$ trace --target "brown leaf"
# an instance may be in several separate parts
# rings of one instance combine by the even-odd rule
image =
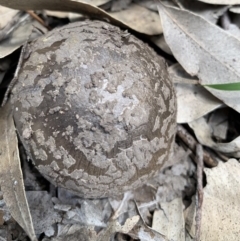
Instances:
[[[5,202],[9,209],[13,217],[26,232],[33,241],[37,240],[34,230],[31,216],[25,194],[24,186],[19,157],[17,140],[14,123],[12,117],[10,104],[8,102],[4,107],[0,109],[0,181],[1,189],[3,193],[3,197]]]

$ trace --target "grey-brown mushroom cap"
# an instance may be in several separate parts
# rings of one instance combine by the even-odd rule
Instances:
[[[46,178],[54,184],[68,189],[83,197],[90,198],[95,198],[118,195],[128,190],[137,188],[150,178],[157,174],[163,165],[168,159],[174,141],[176,122],[176,100],[173,85],[169,79],[165,62],[149,46],[133,36],[108,23],[97,21],[85,21],[70,24],[52,31],[28,45],[29,57],[25,60],[12,96],[13,112],[17,130],[24,145],[37,168]]]

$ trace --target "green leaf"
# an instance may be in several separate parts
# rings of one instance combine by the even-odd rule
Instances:
[[[203,85],[214,89],[216,89],[226,91],[240,91],[240,82],[236,82],[234,83],[218,84],[207,85]]]

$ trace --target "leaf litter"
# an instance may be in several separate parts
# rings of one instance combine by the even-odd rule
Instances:
[[[240,113],[239,91],[223,91],[207,87],[211,85],[220,84],[239,83],[240,75],[239,56],[236,50],[240,48],[240,41],[220,28],[201,17],[188,11],[166,6],[159,5],[159,11],[162,23],[165,39],[177,60],[190,75],[194,76],[198,76],[201,84],[210,92],[225,103]]]
[[[1,4],[19,9],[44,9],[48,9],[68,12],[63,17],[68,17],[70,21],[74,21],[85,14],[94,15],[101,19],[107,19],[118,26],[153,36],[145,38],[153,42],[167,53],[174,56],[179,62],[170,57],[168,61],[170,74],[176,85],[179,112],[177,121],[193,129],[200,143],[210,147],[228,160],[226,156],[239,158],[239,148],[238,141],[239,131],[236,127],[234,138],[229,140],[229,130],[232,126],[230,122],[224,118],[229,112],[223,111],[227,108],[221,101],[238,111],[237,98],[233,90],[231,100],[222,94],[214,93],[215,89],[205,86],[234,83],[229,80],[224,83],[223,79],[230,73],[221,73],[216,63],[222,58],[224,68],[228,64],[234,51],[230,52],[226,50],[236,39],[239,30],[238,20],[230,19],[230,29],[222,30],[214,24],[222,22],[223,16],[227,16],[229,6],[218,1],[216,6],[201,2],[194,4],[190,1],[184,0],[175,1],[171,6],[180,6],[181,9],[166,7],[167,11],[175,11],[178,24],[189,34],[201,39],[200,43],[209,51],[205,52],[198,46],[193,46],[191,37],[186,40],[181,34],[176,33],[176,25],[169,26],[169,20],[165,15],[165,19],[160,22],[156,11],[156,2],[145,0],[132,2],[127,0],[125,6],[121,6],[115,14],[111,12],[112,1],[87,1],[91,4],[100,5],[104,2],[104,10],[93,6],[83,1],[76,2],[64,0],[55,0],[50,3],[46,1],[12,1],[0,0]],[[193,196],[191,208],[187,208],[186,217],[183,216],[183,210],[191,204],[189,198],[195,193],[195,183],[196,167],[192,160],[195,151],[189,149],[178,137],[174,154],[166,165],[162,173],[157,177],[137,190],[127,193],[123,197],[94,200],[84,200],[60,188],[55,188],[50,183],[48,188],[42,185],[41,181],[34,177],[36,173],[25,159],[23,163],[24,180],[30,190],[26,190],[35,230],[38,236],[44,234],[43,241],[78,240],[125,240],[130,237],[134,240],[192,240],[195,232],[194,227],[195,197]],[[216,224],[213,228],[207,225],[212,223],[210,218],[205,221],[206,205],[217,208],[219,203],[208,198],[208,192],[204,197],[203,215],[202,240],[210,240],[214,233],[218,238],[222,236],[231,240],[239,240],[231,233],[231,224],[228,231],[220,228],[228,222],[222,222],[221,218],[235,217],[225,203],[225,199],[219,204],[228,214],[215,217]],[[9,233],[6,228],[13,215],[2,199],[0,191],[0,237],[7,237]],[[207,186],[216,187],[227,184],[233,193],[237,192],[232,185],[238,186],[235,182],[228,182],[225,177],[223,182],[216,172],[215,179],[207,178]],[[235,165],[230,165],[220,171],[221,176],[228,175],[229,170],[237,168],[239,164],[235,161]],[[238,76],[237,63],[230,68],[232,76]],[[218,159],[219,164],[217,168],[205,169],[205,174],[231,162],[223,163]],[[139,18],[141,12],[154,18]],[[46,20],[47,11],[40,11]],[[7,51],[1,60],[5,61],[8,56]],[[6,43],[15,40],[11,35]],[[223,36],[219,44],[214,40]],[[215,45],[213,49],[208,43],[212,41]],[[239,231],[238,227],[233,227],[234,233]],[[209,209],[209,218],[211,215],[211,211],[216,212]],[[219,82],[219,75],[223,75]],[[2,77],[3,83],[6,74]],[[54,11],[53,16],[58,17]],[[27,26],[25,21],[22,26]],[[184,232],[186,227],[189,232]],[[226,46],[225,41],[230,42]],[[16,39],[21,35],[17,34]]]
[[[177,117],[177,123],[187,123],[197,119],[207,114],[220,107],[223,103],[206,90],[205,88],[200,85],[198,79],[193,77],[186,73],[184,69],[178,64],[175,64],[169,67],[169,73],[174,83],[177,97],[177,104],[178,108]]]
[[[218,167],[211,169],[205,168],[204,171],[206,173],[207,183],[206,187],[204,189],[204,194],[202,212],[202,220],[201,241],[213,241],[217,240],[222,241],[234,241],[239,239],[240,231],[239,226],[240,204],[239,200],[240,190],[239,180],[240,170],[239,162],[235,159],[231,159],[225,163],[220,162]],[[194,211],[195,207],[195,197],[193,197],[191,206],[185,211],[186,219],[187,229],[191,236],[194,237],[195,221],[195,215]]]
[[[37,240],[35,234],[32,222],[32,220],[25,194],[22,172],[21,171],[20,161],[18,152],[17,139],[9,102],[5,107],[0,109],[0,122],[1,126],[0,133],[0,138],[1,143],[0,148],[0,181],[1,189],[3,193],[3,198],[9,209],[13,217],[23,228],[32,240],[35,241]]]
[[[222,142],[224,143],[214,141],[212,137],[212,129],[210,125],[207,122],[206,118],[202,117],[198,119],[189,123],[189,126],[193,129],[196,136],[199,142],[204,145],[212,148],[212,149],[222,153],[233,157],[240,158],[240,136],[236,137],[235,139],[230,142]]]

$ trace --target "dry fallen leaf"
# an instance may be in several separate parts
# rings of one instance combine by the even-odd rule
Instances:
[[[177,117],[177,123],[185,123],[190,122],[201,117],[210,112],[218,108],[222,105],[221,101],[215,97],[200,85],[195,84],[196,80],[189,76],[185,71],[179,64],[175,64],[168,68],[171,78],[175,84],[175,88],[177,97],[177,104],[178,108]]]
[[[207,185],[204,189],[203,203],[202,208],[201,233],[201,241],[239,241],[240,231],[239,219],[240,213],[240,166],[238,161],[234,159],[230,159],[227,163],[220,162],[217,167],[211,169],[207,168],[204,169],[207,177]],[[186,219],[187,229],[193,238],[194,237],[195,229],[195,197],[193,197],[191,206],[186,210]]]
[[[110,13],[110,15],[119,20],[125,23],[131,28],[141,33],[144,33],[150,35],[155,35],[160,34],[162,33],[162,29],[158,14],[139,5],[135,4],[131,4],[126,10],[124,10],[117,12]]]
[[[67,17],[71,18],[71,14],[72,14],[74,13],[70,13],[65,11],[54,11],[46,10],[46,14],[50,16],[52,16],[60,18],[69,18]],[[110,1],[111,0],[80,0],[82,1],[74,0],[77,2],[84,2],[95,6],[99,6],[106,3]],[[81,16],[83,15],[77,14],[75,15],[80,16]]]
[[[48,229],[54,224],[62,221],[61,215],[54,210],[53,204],[51,200],[52,196],[46,191],[28,191],[26,194],[28,202],[32,216],[34,227],[36,234],[40,234],[45,232]]]
[[[6,7],[0,6],[0,29],[4,28],[12,19],[19,11],[11,9]]]
[[[240,41],[225,31],[201,17],[188,11],[178,9],[173,7],[169,7],[159,4],[159,11],[161,18],[165,39],[177,60],[190,75],[194,76],[198,76],[202,85],[215,96],[240,113],[239,91],[235,90],[231,91],[221,90],[214,88],[210,88],[209,85],[235,83],[240,84],[240,56],[237,49],[240,49]]]
[[[228,10],[231,12],[238,14],[240,14],[240,6],[233,6]]]
[[[7,7],[15,9],[24,10],[44,10],[62,11],[69,12],[78,13],[94,17],[94,18],[103,19],[107,21],[120,27],[127,28],[131,28],[126,24],[113,17],[109,14],[103,10],[95,6],[82,1],[62,0],[33,0],[29,1],[25,0],[15,0],[11,1],[5,0],[0,0],[0,4]]]
[[[162,235],[156,231],[147,227],[147,226],[141,223],[140,224],[135,226],[134,228],[128,235],[132,237],[133,241],[135,239],[143,241],[170,241]]]
[[[58,224],[58,233],[56,238],[50,239],[53,241],[67,241],[65,240],[74,241],[83,241],[81,240],[88,241],[99,241],[98,236],[96,231],[95,231],[93,226],[89,227],[90,226],[85,226],[77,224],[68,224],[64,225]]]
[[[140,218],[138,215],[136,215],[132,217],[127,219],[123,225],[120,224],[116,219],[109,222],[107,228],[103,230],[99,233],[98,241],[110,241],[115,234],[119,232],[122,233],[126,233],[128,234],[134,227],[138,222]]]
[[[153,215],[153,223],[152,228],[160,233],[164,235],[169,239],[167,240],[178,241],[185,241],[185,223],[183,213],[184,206],[183,205],[182,198],[177,198],[170,202],[161,203],[161,208],[160,210],[156,210]]]
[[[213,112],[209,115],[208,122],[211,127],[212,131],[212,134],[215,139],[219,141],[223,141],[223,142],[227,139],[228,131],[230,126],[229,119],[229,113],[230,109],[226,107],[227,108],[221,108]]]
[[[109,21],[112,23],[122,27],[126,27],[127,26],[123,23],[112,17],[106,12],[103,10],[99,8],[89,4],[81,1],[63,0],[33,0],[29,1],[25,0],[15,0],[11,1],[5,0],[0,0],[0,4],[7,7],[15,9],[24,10],[44,10],[63,11],[70,12],[79,13],[95,17],[95,18],[104,19]]]
[[[1,189],[3,193],[4,200],[10,211],[12,216],[25,231],[33,241],[37,240],[35,235],[31,216],[26,198],[24,187],[23,179],[19,157],[18,148],[17,136],[16,135],[15,128],[11,112],[11,108],[9,103],[0,109],[0,148],[0,181]]]
[[[96,205],[94,201],[90,200],[84,200],[84,199],[80,202],[79,202],[81,205],[81,207],[75,207],[66,212],[65,218],[69,220],[70,222],[74,221],[74,222],[82,224],[88,226],[95,226],[103,228],[107,226],[106,225],[104,221],[102,216],[102,212],[103,210]]]
[[[24,10],[43,10],[62,11],[69,12],[78,13],[90,16],[96,18],[105,20],[120,27],[132,29],[141,33],[152,35],[158,34],[162,33],[161,23],[157,14],[156,13],[135,4],[133,4],[126,10],[110,14],[103,10],[95,6],[80,0],[76,1],[70,0],[54,0],[50,1],[46,0],[34,0],[30,1],[24,0],[15,0],[11,1],[5,0],[0,0],[0,4],[7,7],[15,9]]]
[[[184,8],[185,9],[202,16],[203,17],[207,20],[211,22],[216,24],[220,16],[221,16],[228,10],[228,6],[220,5],[210,5],[206,3],[202,2],[195,1],[189,0],[179,0]]]
[[[48,30],[38,22],[37,21],[30,18],[30,16],[26,15],[21,19],[21,23],[18,23],[18,25],[11,33],[7,38],[2,41],[1,40],[0,49],[0,58],[3,58],[9,55],[14,52],[14,51],[20,47],[28,40],[30,41],[40,36],[41,32],[39,30],[34,32],[34,28],[40,29],[43,32],[45,32]]]
[[[233,157],[239,158],[240,156],[240,136],[239,136],[232,141],[228,143],[216,143],[212,138],[212,130],[211,128],[204,117],[202,117],[192,122],[188,123],[191,128],[193,129],[196,136],[199,142],[203,145],[210,147],[215,150],[229,155]]]
[[[240,4],[240,0],[197,0],[199,1],[211,4],[227,5],[229,5]]]
[[[155,36],[152,36],[150,39],[152,42],[168,54],[171,55],[172,55],[172,53],[164,38],[163,34]]]

